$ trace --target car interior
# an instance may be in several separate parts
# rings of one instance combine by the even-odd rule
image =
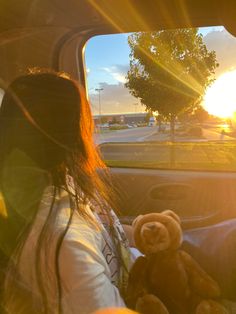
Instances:
[[[89,87],[86,54],[86,45],[94,38],[139,32],[145,32],[189,28],[223,27],[232,37],[236,37],[236,2],[231,0],[110,0],[5,0],[1,2],[0,17],[0,86],[3,94],[6,86],[15,78],[24,73],[28,68],[41,67],[67,72],[85,88],[89,98]],[[113,182],[121,197],[119,201],[121,223],[131,224],[137,215],[171,209],[180,216],[184,233],[183,248],[190,253],[221,286],[223,298],[232,301],[236,301],[236,170],[234,166],[222,168],[220,163],[215,163],[213,167],[170,164],[171,145],[168,146],[168,152],[164,152],[161,166],[157,163],[147,163],[149,156],[167,148],[165,141],[156,145],[151,141],[136,144],[125,139],[120,143],[114,142],[110,139],[103,143],[99,143],[98,147],[110,170]],[[176,150],[184,148],[184,143],[177,143],[173,146]],[[96,58],[98,52],[95,48],[89,52]],[[236,153],[233,141],[229,155]],[[194,151],[191,155],[186,155],[186,160],[193,159]],[[220,152],[225,143],[220,143]],[[214,145],[211,154],[217,150]],[[105,48],[101,46],[101,51],[105,53]],[[207,142],[203,144],[210,149]],[[123,159],[118,156],[122,152]],[[93,94],[98,96],[98,90]]]

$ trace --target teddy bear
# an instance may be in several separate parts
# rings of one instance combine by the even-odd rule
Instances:
[[[220,302],[220,290],[219,286],[200,266],[188,253],[180,249],[182,242],[182,235],[181,222],[179,216],[171,210],[167,210],[160,213],[153,213],[139,216],[132,222],[134,241],[137,247],[143,255],[137,258],[129,273],[129,278],[126,301],[129,307],[137,311],[142,314],[228,314],[227,310]]]

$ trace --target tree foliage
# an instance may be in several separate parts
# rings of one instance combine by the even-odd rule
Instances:
[[[198,29],[179,29],[175,30],[141,33],[134,33],[128,37],[128,42],[131,49],[130,58],[130,67],[127,76],[127,82],[125,85],[133,96],[140,98],[142,104],[145,105],[147,110],[156,111],[172,121],[181,113],[195,107],[201,100],[207,87],[214,79],[215,68],[218,66],[215,51],[209,51],[203,42],[203,36],[198,33]]]
[[[148,123],[150,119],[150,117],[153,117],[152,111],[149,110],[146,115],[144,119],[145,122]]]
[[[209,119],[210,116],[208,112],[201,106],[200,106],[194,110],[193,116],[197,121],[202,123],[203,122]]]
[[[201,105],[197,105],[194,109],[195,110],[187,110],[183,112],[178,115],[178,120],[183,123],[194,122],[198,122],[202,123],[207,120],[210,119],[211,116],[210,115]]]

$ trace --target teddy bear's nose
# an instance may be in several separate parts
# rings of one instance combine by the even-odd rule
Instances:
[[[150,224],[149,226],[148,224],[148,229],[152,231],[155,231],[157,228],[156,224]]]

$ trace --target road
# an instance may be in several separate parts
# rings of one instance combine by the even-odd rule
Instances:
[[[203,133],[207,140],[214,140],[212,141],[219,140],[230,141],[235,140],[235,138],[230,136],[224,135],[223,136],[222,131],[223,129],[226,133],[228,132],[232,132],[233,130],[231,127],[225,124],[218,124],[214,125],[210,124],[207,124],[203,125]]]
[[[98,144],[106,142],[141,142],[146,140],[151,137],[158,132],[156,127],[139,127],[137,128],[127,129],[123,130],[111,131],[103,131],[103,133],[96,133],[94,136],[95,143]]]
[[[106,142],[132,142],[155,141],[169,141],[170,139],[169,134],[161,133],[157,132],[157,127],[140,127],[136,128],[122,130],[112,131],[103,131],[103,133],[98,133],[94,135],[94,139],[96,144],[100,144]],[[202,128],[203,133],[203,137],[201,138],[186,137],[176,138],[177,141],[190,141],[195,142],[216,141],[220,140],[229,141],[234,141],[236,138],[221,134],[221,129],[217,127],[206,128]]]
[[[170,141],[169,132],[165,133],[159,133],[156,127],[143,127],[141,128],[136,128],[109,132],[95,135],[95,140],[97,144],[106,142],[110,142],[111,144],[101,146],[101,153],[109,166],[118,166],[152,168],[184,169],[231,170],[232,163],[236,163],[236,148],[230,142],[228,146],[216,145],[207,141],[218,141],[224,143],[228,141],[236,141],[235,138],[221,134],[221,129],[217,127],[209,127],[202,128],[203,134],[202,138],[186,137],[182,136],[176,137],[176,142],[183,142],[173,146],[171,145],[162,145],[161,141]],[[142,145],[131,145],[130,142],[138,142]],[[149,141],[153,144],[143,145],[141,143]],[[198,145],[197,142],[202,142],[202,144]],[[120,145],[113,144],[115,142]],[[191,144],[196,142],[196,145]]]

